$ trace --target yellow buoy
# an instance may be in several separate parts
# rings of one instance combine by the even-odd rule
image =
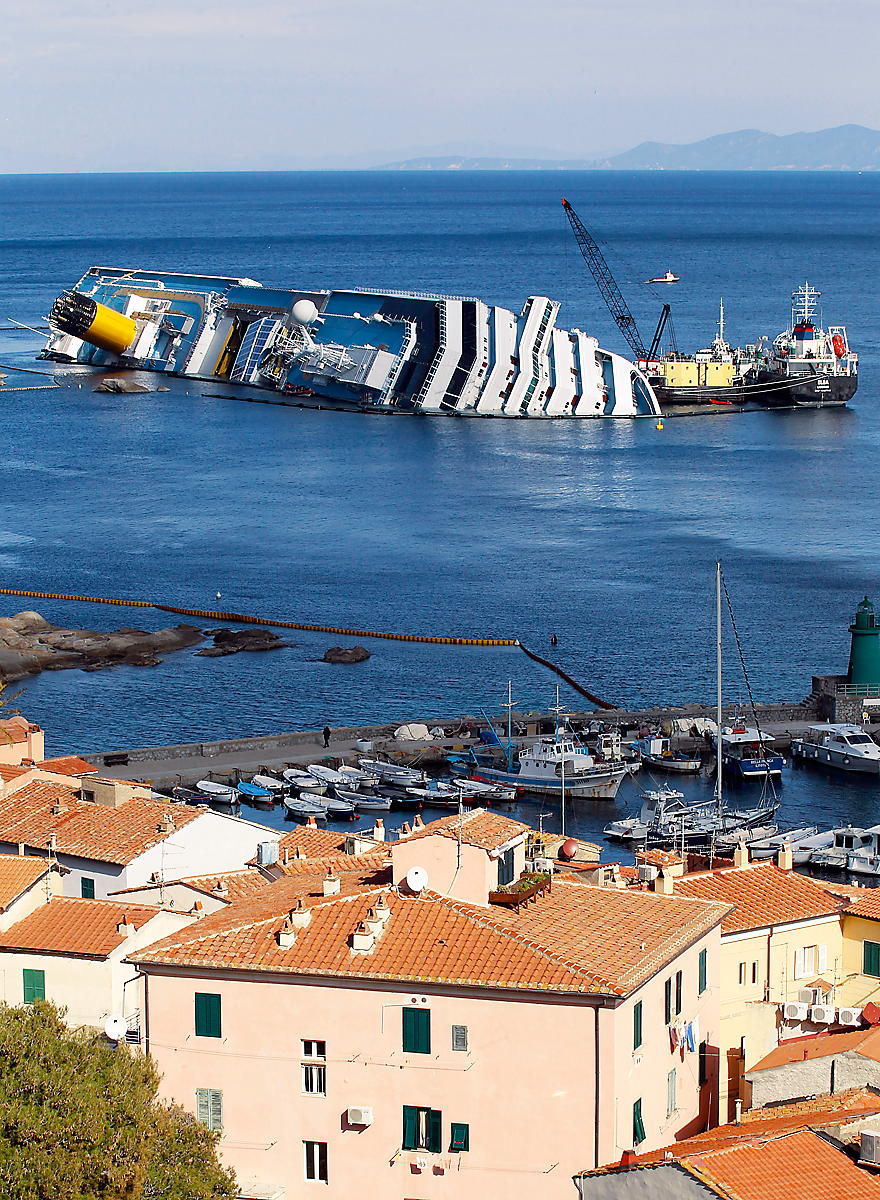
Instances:
[[[656,424],[656,428],[659,430],[663,430],[663,424],[662,419],[659,419]]]

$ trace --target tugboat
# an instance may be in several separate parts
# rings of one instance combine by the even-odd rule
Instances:
[[[792,315],[790,328],[776,337],[768,351],[756,346],[756,380],[762,404],[774,406],[846,404],[857,390],[858,357],[849,347],[845,326],[830,326],[827,331],[815,319],[820,293],[806,282],[792,294]]]

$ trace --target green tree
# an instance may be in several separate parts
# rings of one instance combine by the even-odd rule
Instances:
[[[217,1200],[235,1195],[234,1176],[217,1161],[217,1136],[179,1108],[156,1102],[159,1078],[152,1061],[121,1043],[116,1049],[102,1037],[84,1030],[71,1031],[63,1022],[63,1011],[41,1001],[21,1007],[0,1007],[0,1194],[10,1200],[159,1200]]]

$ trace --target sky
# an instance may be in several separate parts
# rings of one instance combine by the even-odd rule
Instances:
[[[425,154],[505,155],[575,159],[620,152],[647,140],[681,143],[747,127],[782,134],[852,123],[880,129],[880,92],[873,83],[880,22],[880,0],[784,3],[762,0],[584,0],[240,0],[15,0],[0,0],[0,173],[61,171],[274,170],[369,166]]]

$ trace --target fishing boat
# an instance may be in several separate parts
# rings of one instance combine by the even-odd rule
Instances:
[[[857,725],[842,723],[810,726],[803,736],[791,740],[792,755],[805,761],[843,771],[875,775],[880,773],[880,748],[867,733]]]
[[[340,786],[347,787],[354,786],[347,775],[334,769],[321,764],[309,764],[308,769],[309,773],[316,778],[329,786]]]
[[[386,796],[373,795],[336,788],[337,797],[352,804],[360,811],[368,811],[385,812],[390,811],[392,804],[392,799]]]
[[[305,802],[315,804],[324,809],[328,816],[336,818],[347,817],[353,819],[356,814],[356,806],[349,801],[337,795],[329,796],[324,793],[304,790],[299,793],[299,798]]]
[[[756,726],[748,727],[742,724],[721,728],[721,758],[724,771],[731,778],[746,781],[763,781],[768,775],[780,779],[785,762],[781,756],[769,753],[769,746],[776,740],[773,736],[760,730]],[[710,735],[717,748],[717,730]]]
[[[208,798],[205,792],[192,788],[188,788],[180,786],[175,786],[171,792],[172,798],[179,802],[183,802],[192,805],[198,805],[205,804]]]
[[[240,781],[237,788],[241,796],[249,799],[256,800],[273,804],[273,792],[252,782]]]
[[[210,780],[202,780],[197,782],[196,789],[203,794],[212,802],[236,805],[241,802],[237,790],[233,787],[217,783]]]
[[[680,277],[674,274],[671,270],[667,269],[664,275],[653,278],[645,282],[652,284],[661,283],[668,284],[680,282]]]
[[[535,794],[559,796],[565,795],[572,799],[614,799],[627,770],[624,764],[597,764],[592,756],[577,749],[571,737],[565,733],[559,733],[553,738],[543,738],[521,750],[517,756],[517,768],[509,770],[477,760],[468,772],[470,778],[490,784],[499,784]]]
[[[880,876],[880,824],[864,830],[865,834],[869,835],[870,840],[865,842],[860,846],[851,850],[847,857],[847,868],[851,873],[876,877]]]
[[[624,817],[608,824],[603,831],[603,836],[609,840],[624,842],[646,841],[652,833],[657,834],[663,826],[667,812],[679,807],[679,802],[684,802],[684,794],[665,785],[659,790],[643,790],[644,798],[640,813],[636,816]]]
[[[834,870],[846,870],[851,856],[856,852],[872,848],[874,841],[872,833],[862,828],[847,826],[832,831],[833,837],[829,844],[813,849],[809,860],[811,865]]]
[[[409,786],[421,786],[427,782],[427,776],[424,770],[417,769],[378,760],[360,759],[359,764],[361,769],[376,776],[385,783],[405,788]]]
[[[359,787],[373,787],[379,777],[375,774],[360,768],[343,764],[338,768],[338,773],[344,777],[347,782],[343,785],[355,790]]]
[[[403,291],[282,289],[266,288],[252,279],[94,266],[51,305],[50,334],[40,357],[59,363],[153,371],[236,387],[230,397],[250,398],[253,388],[274,394],[274,402],[322,409],[483,417],[584,419],[659,416],[660,408],[645,374],[626,357],[605,350],[587,333],[556,328],[560,303],[542,295],[529,296],[519,313],[469,297]]]
[[[326,820],[328,811],[316,801],[310,801],[299,796],[294,797],[286,796],[282,799],[285,809],[296,817],[303,818],[313,817],[317,820]]]
[[[284,787],[283,782],[273,776],[258,774],[253,776],[251,781],[254,785],[262,788],[272,793],[282,792]]]
[[[642,763],[665,772],[694,775],[699,774],[702,764],[699,755],[689,755],[678,749],[672,749],[669,738],[657,735],[638,739],[636,746]]]
[[[815,835],[819,831],[816,826],[780,832],[761,838],[752,835],[747,841],[749,851],[751,859],[767,859],[776,857],[781,849],[791,849],[794,854],[794,847],[799,845],[805,840]]]
[[[312,791],[325,791],[327,785],[308,772],[300,769],[293,768],[289,768],[282,771],[282,776],[285,782],[297,789],[301,789],[306,788]]]

